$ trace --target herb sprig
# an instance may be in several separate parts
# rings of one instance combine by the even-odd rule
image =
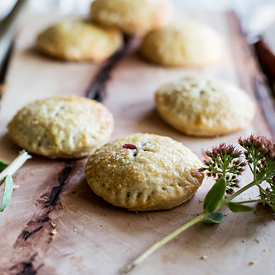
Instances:
[[[206,155],[208,159],[204,161],[205,166],[199,169],[201,172],[205,172],[208,177],[212,177],[215,181],[215,183],[206,195],[203,204],[203,212],[195,218],[182,226],[152,246],[129,265],[126,268],[123,272],[123,275],[127,273],[143,261],[159,248],[193,225],[199,222],[212,223],[220,223],[224,216],[222,212],[215,212],[226,205],[233,213],[242,212],[249,212],[255,208],[245,204],[250,203],[263,203],[270,207],[275,211],[275,145],[274,141],[265,137],[250,135],[247,139],[238,138],[239,145],[245,149],[241,152],[232,145],[227,145],[223,143],[218,146],[206,151]],[[247,190],[257,185],[259,192],[259,198],[254,200],[238,201],[231,201]],[[248,165],[253,177],[253,181],[244,186],[237,191],[236,190],[239,186],[239,177]],[[263,183],[268,186],[263,188]]]
[[[0,208],[0,212],[3,212],[6,207],[10,201],[13,190],[13,181],[12,176],[27,160],[31,158],[31,154],[30,156],[26,151],[21,151],[16,159],[9,165],[4,162],[0,160],[0,187],[4,182],[4,194],[2,199]]]

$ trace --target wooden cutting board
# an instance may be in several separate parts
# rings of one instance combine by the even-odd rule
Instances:
[[[20,189],[15,190],[10,203],[4,212],[0,214],[0,274],[58,274],[62,275],[77,274],[120,274],[123,268],[153,244],[201,212],[203,198],[213,182],[206,181],[191,201],[172,210],[144,213],[133,213],[110,205],[95,195],[89,188],[84,177],[84,167],[87,159],[75,161],[51,160],[34,155],[14,176],[15,183],[20,185]],[[223,142],[236,144],[237,137],[241,136],[245,137],[252,133],[270,136],[266,123],[259,107],[253,124],[243,130],[229,135],[216,138],[198,138],[186,136],[174,130],[162,122],[155,110],[153,96],[156,89],[162,84],[194,72],[216,76],[230,81],[243,88],[253,96],[253,90],[251,86],[250,59],[238,22],[231,13],[185,13],[178,11],[180,15],[195,18],[212,26],[224,36],[226,43],[223,59],[220,63],[204,69],[164,68],[147,63],[140,59],[137,54],[132,54],[119,63],[113,72],[112,77],[107,86],[108,96],[104,102],[113,114],[115,119],[115,129],[111,139],[138,132],[145,132],[169,136],[181,142],[202,158],[202,150]],[[224,210],[228,213],[221,225],[211,225],[199,224],[185,232],[156,252],[148,259],[133,270],[132,274],[257,274],[261,272],[265,274],[275,274],[275,240],[273,236],[275,228],[274,215],[265,208],[258,207],[254,212],[242,214],[234,214]],[[17,37],[7,79],[8,86],[2,102],[0,124],[0,158],[7,162],[13,161],[19,150],[8,138],[6,126],[18,109],[29,102],[34,100],[52,96],[73,94],[84,95],[87,88],[100,66],[92,63],[66,63],[41,56],[33,49],[35,35],[49,24],[60,20],[61,16],[31,15],[26,17]],[[242,196],[248,198],[257,194],[252,190]],[[53,236],[51,222],[56,224],[57,234]],[[207,260],[200,260],[202,255],[207,255]],[[255,259],[255,265],[248,264]]]

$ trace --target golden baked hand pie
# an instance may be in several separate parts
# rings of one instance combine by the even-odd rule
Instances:
[[[150,31],[158,28],[162,26],[167,23],[170,18],[172,11],[172,5],[170,0],[94,0],[91,5],[91,10],[92,20],[98,23],[103,26],[108,27],[115,27],[120,29],[124,32],[128,34],[143,35]]]
[[[166,66],[186,66],[201,67],[209,65],[218,61],[221,57],[225,49],[222,37],[213,29],[201,23],[186,20],[184,21],[177,21],[162,28],[151,32],[145,37],[140,50],[141,55],[146,59],[154,63]]]
[[[99,103],[90,99],[72,96],[62,97],[50,98],[36,101],[25,106],[17,113],[8,125],[9,136],[14,143],[31,153],[42,155],[51,158],[81,158],[90,154],[98,147],[108,141],[113,129],[113,117],[106,107]]]
[[[217,136],[229,133],[245,127],[253,120],[255,113],[255,105],[253,101],[247,93],[239,88],[228,82],[210,77],[198,75],[194,75],[184,77],[176,81],[164,85],[158,89],[155,95],[156,107],[162,119],[176,129],[188,135],[201,136]]]
[[[106,201],[116,206],[126,208],[131,211],[145,211],[169,209],[179,205],[191,199],[194,194],[202,182],[204,175],[197,170],[203,165],[196,155],[180,143],[168,137],[149,134],[134,134],[116,140],[103,146],[95,151],[90,157],[86,165],[85,173],[87,181],[90,187],[95,193]]]
[[[112,29],[105,29],[88,22],[73,20],[67,20],[65,21],[51,26],[38,35],[37,40],[37,48],[40,52],[53,57],[70,61],[85,61],[89,60],[97,62],[101,62],[108,58],[118,50],[123,44],[122,34],[118,30]]]

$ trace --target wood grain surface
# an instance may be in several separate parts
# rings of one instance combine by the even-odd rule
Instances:
[[[11,201],[6,210],[0,214],[0,274],[58,274],[62,275],[75,274],[120,274],[123,268],[153,244],[195,216],[202,211],[202,200],[212,183],[207,179],[192,200],[185,204],[168,211],[161,211],[145,213],[132,213],[110,205],[98,197],[89,189],[84,176],[85,159],[74,161],[50,160],[34,155],[13,178],[20,188],[14,191]],[[211,25],[223,35],[226,41],[223,59],[216,65],[203,69],[165,68],[146,63],[135,53],[128,56],[117,65],[107,86],[107,97],[104,103],[115,116],[115,129],[111,139],[138,132],[145,132],[169,136],[181,142],[202,158],[202,150],[223,142],[236,144],[237,137],[241,136],[245,137],[252,133],[270,136],[266,122],[259,107],[252,125],[233,134],[216,138],[198,138],[185,136],[162,122],[156,112],[153,99],[154,91],[162,84],[187,74],[195,72],[212,75],[228,80],[243,88],[254,97],[251,83],[250,58],[238,22],[232,14],[222,13],[185,13],[178,11],[181,16],[189,16]],[[275,228],[274,215],[267,208],[257,207],[256,211],[243,214],[235,214],[225,211],[227,215],[221,225],[211,225],[199,224],[179,236],[152,255],[143,263],[134,269],[130,274],[257,274],[262,273],[271,275],[275,273],[275,242],[273,234]],[[15,158],[19,150],[7,137],[6,125],[21,107],[31,101],[51,96],[72,94],[85,95],[86,90],[101,65],[90,63],[67,63],[40,56],[33,47],[36,34],[49,24],[61,20],[60,16],[32,15],[26,17],[15,43],[15,49],[8,72],[7,88],[2,102],[0,122],[0,158],[8,162]],[[243,198],[255,198],[255,189],[244,193]],[[51,222],[56,224],[57,235],[49,234],[53,229]],[[200,260],[202,255],[207,255],[207,260]],[[249,175],[245,175],[244,179],[249,181]],[[255,265],[248,264],[255,259]]]

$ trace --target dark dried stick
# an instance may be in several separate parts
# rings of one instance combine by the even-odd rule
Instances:
[[[104,65],[100,68],[97,74],[91,83],[87,90],[86,95],[87,98],[93,99],[99,102],[100,102],[105,98],[106,94],[106,85],[107,81],[111,78],[111,73],[114,68],[118,63],[121,60],[129,53],[132,46],[133,37],[128,36],[124,36],[124,46],[106,61]]]

